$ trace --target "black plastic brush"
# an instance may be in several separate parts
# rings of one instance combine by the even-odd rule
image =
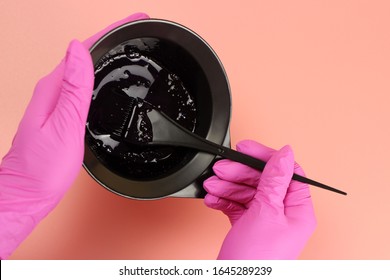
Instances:
[[[178,124],[164,113],[154,106],[143,99],[128,97],[125,106],[122,105],[125,109],[123,113],[124,120],[118,122],[117,127],[111,128],[112,133],[110,137],[133,144],[142,145],[163,145],[187,147],[215,155],[241,163],[261,171],[265,168],[266,162],[226,147],[207,140],[186,129]],[[151,122],[152,130],[153,134],[151,138],[143,138],[136,142],[133,137],[128,136],[135,134],[129,131],[134,119],[134,113],[137,108],[143,106],[147,107],[147,116]],[[344,195],[348,193],[316,181],[294,173],[292,179],[300,182],[305,183],[324,189]]]

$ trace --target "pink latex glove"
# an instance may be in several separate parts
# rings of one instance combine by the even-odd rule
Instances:
[[[0,259],[6,259],[28,235],[34,228],[58,203],[75,179],[81,169],[84,151],[84,140],[86,120],[92,95],[94,76],[92,61],[88,50],[101,36],[119,25],[135,20],[149,18],[146,14],[138,13],[124,19],[108,27],[82,43],[75,40],[70,43],[65,59],[57,66],[53,72],[39,81],[35,89],[31,100],[21,121],[10,150],[4,158],[0,166]]]
[[[216,176],[211,177],[204,182],[204,187],[208,193],[204,201],[208,207],[223,211],[228,217],[232,226],[225,239],[217,259],[297,259],[316,226],[316,221],[308,185],[292,180],[293,173],[304,175],[303,171],[294,161],[293,152],[289,146],[285,146],[278,152],[253,141],[242,141],[237,146],[237,150],[263,160],[267,161],[265,169],[261,172],[244,165],[228,160],[220,160],[213,167]]]

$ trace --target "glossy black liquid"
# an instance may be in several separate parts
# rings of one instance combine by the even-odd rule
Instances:
[[[126,133],[126,137],[133,142],[146,142],[152,139],[152,130],[151,123],[146,114],[147,108],[141,104],[134,104],[135,98],[141,98],[158,108],[178,123],[189,130],[194,131],[196,124],[196,106],[194,98],[186,88],[179,76],[171,72],[155,58],[150,57],[150,52],[145,51],[137,42],[129,41],[112,50],[100,60],[95,69],[95,85],[87,125],[87,138],[89,146],[98,159],[108,168],[119,175],[132,179],[154,179],[172,172],[185,165],[191,154],[187,149],[174,147],[152,147],[130,144],[120,138]],[[152,43],[158,47],[158,41]]]

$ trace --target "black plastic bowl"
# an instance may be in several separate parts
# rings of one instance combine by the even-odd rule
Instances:
[[[169,21],[157,19],[147,19],[125,24],[104,35],[90,50],[95,68],[100,60],[111,50],[123,43],[135,39],[143,44],[147,44],[151,39],[159,44],[147,46],[148,56],[157,60],[173,73],[177,74],[196,101],[197,121],[195,133],[213,142],[226,145],[226,138],[228,134],[231,108],[230,90],[226,74],[220,61],[215,53],[207,43],[198,35],[182,25]],[[129,198],[142,199],[154,199],[169,196],[182,190],[200,178],[209,168],[216,156],[188,149],[179,148],[183,159],[175,167],[162,174],[148,178],[133,178],[120,173],[110,166],[92,149],[88,139],[89,133],[87,129],[85,145],[84,167],[91,176],[102,186],[115,193]]]

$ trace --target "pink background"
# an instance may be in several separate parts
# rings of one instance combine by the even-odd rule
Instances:
[[[39,78],[51,71],[63,56],[69,41],[74,38],[83,40],[108,25],[134,12],[144,11],[152,17],[168,19],[184,24],[202,36],[217,52],[225,67],[230,80],[233,104],[231,131],[233,145],[243,139],[253,139],[275,148],[288,144],[292,145],[298,162],[302,165],[309,177],[339,187],[350,194],[346,197],[311,187],[319,226],[301,256],[302,259],[390,259],[390,202],[390,130],[389,126],[390,82],[390,1],[356,1],[336,0],[258,1],[173,1],[103,1],[1,0],[0,5],[0,55],[1,59],[0,124],[0,155],[8,151],[19,122]],[[134,201],[117,196],[100,187],[82,169],[77,179],[61,203],[36,229],[13,255],[13,259],[214,259],[230,225],[223,214],[205,207],[200,199],[166,199],[154,201]]]

